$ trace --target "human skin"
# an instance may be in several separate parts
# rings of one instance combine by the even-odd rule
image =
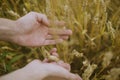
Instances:
[[[70,70],[70,65],[66,63],[62,62],[64,61],[53,62],[49,63],[47,59],[45,59],[41,62],[40,60],[35,60],[29,63],[29,64],[22,68],[11,73],[1,77],[0,80],[82,80],[79,76],[71,73]],[[56,49],[53,48],[51,52],[50,52],[52,56],[58,57],[57,52],[56,54]]]
[[[51,45],[59,43],[63,41],[64,40],[68,39],[68,36],[72,34],[72,31],[68,29],[58,28],[50,28],[49,26],[51,25],[49,20],[48,19],[44,14],[40,14],[35,12],[31,12],[26,15],[22,17],[17,20],[14,20],[16,21],[6,19],[0,18],[0,40],[2,40],[16,43],[17,44],[24,46],[29,46],[34,47],[46,45]],[[64,22],[62,21],[57,21],[53,23],[57,25],[56,26],[64,25]],[[57,39],[54,38],[54,34],[57,35]]]
[[[67,29],[63,29],[57,28],[59,29],[54,28],[50,28],[50,22],[47,17],[43,14],[40,14],[35,12],[31,12],[26,15],[22,17],[17,20],[14,21],[12,20],[1,18],[0,19],[0,40],[7,41],[15,43],[19,45],[26,46],[36,47],[46,45],[51,45],[59,43],[63,41],[63,40],[67,40],[68,38],[72,33],[72,31]],[[22,68],[6,75],[1,77],[0,76],[0,80],[41,80],[49,76],[59,77],[62,78],[70,80],[70,79],[75,80],[80,80],[82,79],[78,76],[74,74],[70,73],[70,66],[62,61],[54,62],[49,63],[47,59],[46,59],[43,61],[35,60],[29,63],[29,64]],[[57,26],[65,25],[64,24],[64,22],[58,21],[53,23]],[[51,55],[57,56],[56,51],[56,49],[53,49],[51,53],[53,54]],[[57,39],[54,38],[54,34],[58,35],[57,36]]]

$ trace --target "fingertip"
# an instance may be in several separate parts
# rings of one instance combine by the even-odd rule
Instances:
[[[69,64],[68,63],[64,63],[64,61],[60,60],[58,63],[59,65],[63,67],[69,71],[71,70],[71,68]]]
[[[69,29],[68,31],[69,35],[72,35],[72,30]]]
[[[49,61],[47,58],[46,58],[41,62],[46,63]]]
[[[50,54],[56,53],[57,52],[57,48],[53,48],[50,50]]]
[[[60,57],[59,56],[56,52],[53,52],[52,55],[56,57]]]
[[[57,48],[52,48],[51,52],[56,52],[57,50]]]

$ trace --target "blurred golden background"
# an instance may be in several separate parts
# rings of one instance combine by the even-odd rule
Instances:
[[[32,48],[20,46],[16,45],[16,44],[0,41],[0,75],[6,74],[22,67],[34,59],[38,59],[42,60],[46,57],[44,54],[45,51],[49,51],[52,47],[56,47],[60,56],[61,59],[70,64],[72,68],[71,72],[79,74],[83,79],[84,80],[120,80],[120,0],[0,0],[0,17],[15,20],[28,13],[32,11],[36,11],[37,12],[46,14],[50,20],[62,20],[66,22],[66,26],[65,27],[70,29],[74,32],[73,33],[72,37],[71,35],[68,41],[64,41],[64,43],[55,45],[53,46],[45,46],[37,48]],[[58,27],[53,25],[52,27]]]

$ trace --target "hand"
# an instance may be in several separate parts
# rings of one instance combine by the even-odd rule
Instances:
[[[82,80],[79,76],[74,74],[70,73],[70,65],[66,63],[62,62],[64,61],[55,62],[51,62],[49,63],[48,59],[44,59],[46,60],[42,60],[44,61],[42,62],[38,60],[35,60],[31,62],[27,65],[24,67],[9,74],[2,77],[0,77],[0,80],[62,80],[60,79],[65,80]],[[55,47],[54,49],[52,49],[50,53],[51,53],[52,56],[59,57],[57,53],[55,52],[57,51]]]
[[[59,80],[59,78],[63,80],[82,80],[79,76],[71,73],[67,70],[69,66],[67,65],[69,64],[65,65],[67,64],[61,61],[57,63],[44,63],[38,60],[35,60],[33,61],[27,65],[27,66],[22,69],[22,72],[25,74],[23,75],[28,77],[28,79],[26,80]],[[24,80],[22,78],[19,80]]]
[[[46,16],[44,14],[40,14],[35,12],[31,12],[21,18],[15,21],[16,22],[17,28],[16,28],[18,32],[12,37],[12,40],[13,42],[23,46],[38,46],[47,45],[56,44],[62,42],[64,40],[68,39],[68,36],[72,34],[72,31],[71,30],[63,29],[59,29],[51,28],[49,27],[50,23]],[[61,22],[59,21],[54,23],[58,26],[62,25],[63,27],[64,23],[62,20]],[[56,34],[58,37],[58,39],[54,39],[54,35],[52,34]]]
[[[46,59],[42,62],[38,60],[35,60],[30,63],[25,67],[24,66],[23,71],[25,75],[25,76],[29,77],[30,74],[31,76],[32,77],[28,80],[59,80],[63,79],[61,80],[67,80],[65,79],[70,80],[83,80],[77,75],[73,74],[69,72],[70,70],[70,65],[66,63],[62,62],[64,61],[55,62],[47,63],[50,62]],[[56,54],[56,49],[54,48],[53,50],[52,48],[51,55],[58,57],[57,52]]]

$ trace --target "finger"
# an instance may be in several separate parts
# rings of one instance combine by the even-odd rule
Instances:
[[[59,57],[58,53],[54,52],[50,54],[52,54],[52,55],[58,58],[59,58]]]
[[[68,40],[69,36],[60,36],[60,38],[65,39],[63,40]]]
[[[50,40],[51,39],[55,39],[54,35],[47,35],[46,39]],[[66,36],[62,35],[64,36],[59,36],[56,38],[60,38],[66,40],[70,37],[68,36]]]
[[[50,54],[54,56],[59,57],[58,53],[57,52],[57,48],[53,48],[50,52]]]
[[[50,61],[46,58],[41,62],[46,63]]]
[[[55,76],[50,76],[45,78],[45,80],[82,80],[82,78],[80,78],[80,77],[76,75],[73,75],[68,78],[67,79],[63,77]],[[71,77],[72,77],[72,78],[71,79]]]
[[[71,68],[69,64],[62,62],[64,61],[59,61],[58,64],[59,65],[68,70],[69,72],[71,69]]]
[[[63,42],[63,39],[58,39],[54,40],[44,40],[46,41],[42,44],[45,45],[52,45]]]
[[[37,20],[41,23],[42,23],[47,26],[49,26],[49,24],[50,24],[48,19],[46,15],[37,13]]]
[[[49,63],[56,64],[56,65],[58,64],[54,61],[50,61],[50,60],[46,58],[41,62],[45,63]]]
[[[49,74],[48,72],[49,76],[53,76],[67,79],[68,80],[81,80],[81,78],[76,75],[71,73],[67,70],[62,67],[58,66],[54,64],[55,65],[51,64],[53,65],[50,64],[49,66],[50,70],[49,68],[50,72],[49,70],[50,73]],[[53,69],[53,67],[54,67],[54,68]],[[52,74],[51,75],[51,73],[52,73]]]
[[[57,52],[57,48],[52,48],[50,52],[50,53]]]
[[[50,62],[53,64],[57,65],[57,63],[55,62]]]
[[[68,30],[63,29],[59,29],[49,28],[48,34],[53,35],[57,34],[58,35],[71,35],[72,33],[72,31],[68,29]]]

